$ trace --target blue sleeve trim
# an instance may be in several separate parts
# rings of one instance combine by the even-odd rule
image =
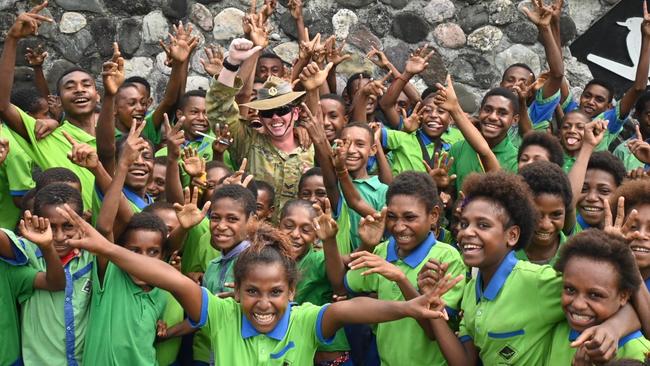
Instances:
[[[515,336],[524,335],[525,333],[524,329],[520,329],[520,330],[509,332],[500,333],[492,332],[488,332],[488,337],[493,338],[499,339],[510,338]]]
[[[82,277],[83,276],[92,270],[94,261],[89,263],[86,266],[76,272],[72,275],[72,279],[75,280]]]
[[[270,354],[270,358],[273,359],[278,359],[282,357],[286,352],[295,347],[295,343],[292,341],[290,341],[285,347],[278,352],[276,353]]]
[[[23,249],[25,249],[25,244],[19,239],[19,244],[13,240],[11,236],[5,233],[10,242],[11,248],[15,257],[14,259],[7,258],[0,255],[0,260],[14,266],[19,266],[27,264],[28,260],[27,256],[23,251],[19,250],[18,245],[22,245]]]
[[[332,217],[335,219],[338,219],[341,213],[344,197],[342,192],[341,192],[339,188],[339,197],[337,205],[334,209],[332,213]]]
[[[448,315],[450,316],[454,316],[458,315],[458,311],[457,310],[452,308],[448,306],[445,306],[445,310],[446,310]]]
[[[203,327],[206,323],[207,322],[208,308],[209,298],[207,289],[203,287],[201,287],[202,292],[202,296],[201,313],[199,321],[195,323],[192,319],[188,318],[189,324],[194,328],[199,328]]]
[[[619,118],[620,108],[620,103],[617,103],[615,107],[605,111],[603,117],[609,121],[607,128],[610,133],[615,134],[619,133],[622,129],[625,122],[626,121]]]
[[[29,190],[11,190],[10,193],[11,196],[14,197],[21,197],[25,195]]]
[[[469,342],[467,341],[472,341],[473,339],[472,337],[468,335],[464,335],[464,336],[459,337],[459,341],[462,343]]]
[[[388,148],[387,137],[387,129],[384,127],[382,127],[381,130],[381,143],[383,148],[386,149]],[[400,120],[401,122],[401,119]]]
[[[325,339],[322,333],[322,319],[325,312],[330,305],[331,304],[324,304],[319,311],[315,327],[316,327],[316,331],[317,339],[318,339],[320,343],[327,345],[331,344],[334,340],[335,334],[331,337],[327,339]]]

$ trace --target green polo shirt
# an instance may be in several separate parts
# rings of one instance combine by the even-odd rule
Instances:
[[[183,247],[181,262],[181,271],[184,275],[190,272],[205,272],[210,261],[220,256],[220,252],[212,246],[211,239],[210,222],[208,218],[204,218],[199,224],[189,229]]]
[[[156,355],[154,343],[156,337],[157,321],[161,319],[168,295],[166,291],[158,288],[147,291],[136,285],[128,274],[109,261],[102,283],[98,279],[97,264],[95,260],[93,272],[93,296],[91,304],[89,327],[87,332],[83,364],[88,365],[156,365]]]
[[[532,125],[534,131],[546,131],[550,125],[550,121],[552,120],[556,107],[559,105],[561,94],[559,89],[554,95],[544,98],[544,92],[543,88],[537,89],[537,91],[531,104],[527,109],[527,113]],[[518,125],[514,125],[509,129],[508,134],[513,144],[517,149],[520,147],[523,140],[520,134],[519,135]]]
[[[404,319],[378,324],[376,329],[377,343],[380,358],[383,365],[447,365],[437,343],[430,340],[415,319],[409,318]],[[435,237],[432,233],[405,258],[398,258],[396,241],[391,237],[389,241],[376,246],[374,253],[396,266],[405,274],[412,285],[417,287],[417,277],[420,270],[431,257],[449,265],[447,273],[453,277],[466,273],[466,268],[458,251],[450,245],[436,241]],[[351,293],[368,292],[376,292],[379,300],[405,301],[398,284],[378,274],[373,274],[365,276],[360,275],[368,268],[363,268],[356,270],[348,271],[345,278],[345,286]],[[457,314],[466,282],[462,281],[444,295],[443,298],[451,315]]]
[[[454,158],[454,162],[450,170],[449,175],[456,174],[456,178],[455,183],[457,191],[460,191],[464,180],[468,175],[474,172],[481,173],[485,171],[477,153],[467,141],[461,141],[451,146],[450,155]],[[515,173],[517,170],[517,156],[518,152],[516,147],[511,142],[507,135],[501,142],[492,148],[492,150],[500,164],[501,169],[506,171]]]
[[[124,186],[122,192],[129,204],[129,206],[134,214],[142,212],[146,207],[154,202],[153,198],[149,194],[145,193],[145,197],[143,198],[138,195],[128,187]],[[104,199],[104,194],[99,187],[95,186],[92,199],[92,221],[95,225],[103,203]]]
[[[548,356],[547,365],[570,365],[578,349],[570,347],[570,343],[577,339],[580,333],[570,328],[567,322],[561,322],[554,329],[551,347]],[[646,354],[650,353],[650,341],[644,337],[640,330],[638,330],[627,335],[619,340],[615,359],[629,359],[641,361],[645,361]]]
[[[378,212],[386,205],[386,193],[389,187],[380,181],[378,176],[372,176],[365,179],[353,179],[353,184],[363,199],[372,207]],[[349,207],[339,186],[339,201],[338,206],[334,215],[337,223],[343,220],[343,217],[348,216],[350,236],[349,235],[351,248],[341,253],[349,253],[357,249],[362,242],[358,234],[358,227],[361,219],[361,215]]]
[[[258,333],[242,312],[241,305],[231,298],[223,299],[210,295],[204,290],[203,300],[205,313],[201,320],[208,321],[204,328],[208,333],[212,341],[216,365],[242,366],[259,365],[312,365],[314,356],[318,345],[329,343],[332,339],[324,339],[322,332],[322,318],[329,305],[319,306],[307,303],[301,305],[289,304],[284,314],[273,330],[265,334]]]
[[[638,168],[645,168],[646,164],[638,159],[634,155],[629,149],[627,144],[632,140],[637,138],[633,136],[633,137],[621,143],[617,146],[613,152],[614,155],[622,161],[625,167],[627,172],[634,170]]]
[[[27,155],[7,128],[3,128],[0,137],[5,138],[9,141],[9,152],[4,162],[0,166],[0,206],[2,209],[0,212],[0,228],[4,228],[13,230],[19,220],[21,211],[13,202],[13,197],[22,197],[31,189],[36,185],[32,178],[32,170],[34,163],[31,158]]]
[[[569,155],[565,152],[563,152],[564,157],[564,161],[563,168],[564,172],[568,174],[571,170],[577,158]]]
[[[18,134],[12,131],[12,133],[20,146],[37,165],[44,169],[55,167],[64,167],[69,169],[75,173],[81,181],[84,210],[92,208],[92,195],[94,188],[94,176],[90,171],[75,164],[68,159],[67,155],[73,148],[63,134],[64,130],[78,142],[87,144],[96,149],[96,142],[95,137],[89,134],[80,128],[72,124],[66,120],[56,129],[49,136],[37,141],[34,131],[36,120],[32,117],[17,107],[15,107],[19,112],[29,136],[29,141],[27,141]]]
[[[157,343],[155,346],[157,363],[161,366],[167,366],[171,365],[176,361],[181,345],[182,340],[180,337],[176,337]],[[169,326],[175,325],[183,321],[184,317],[184,310],[178,301],[168,291],[167,294],[166,305],[162,315],[162,320]]]
[[[547,264],[553,266],[554,266],[559,256],[560,249],[567,239],[566,235],[560,230],[559,235],[559,245],[557,250],[554,256],[546,263],[535,263],[538,264]],[[524,249],[519,249],[515,251],[515,257],[520,260],[530,262],[530,260],[527,255]]]
[[[63,266],[66,279],[66,285],[64,291],[52,292],[36,289],[31,297],[21,302],[22,336],[22,350],[24,365],[81,365],[83,358],[83,351],[88,325],[92,284],[94,255],[88,252],[75,250],[76,255]],[[27,255],[31,267],[40,271],[46,271],[45,261],[39,247],[21,237],[15,244]]]
[[[490,282],[484,288],[481,272],[466,285],[461,307],[465,315],[461,321],[459,335],[461,342],[472,340],[479,351],[480,358],[485,365],[542,365],[547,356],[552,339],[551,335],[556,324],[565,319],[560,303],[563,286],[561,277],[551,266],[541,266],[516,259],[514,252],[510,252],[502,261]]]
[[[31,267],[26,265],[21,265],[26,262],[26,258],[23,254],[20,262],[6,260],[0,257],[0,310],[0,337],[2,344],[0,355],[0,365],[18,365],[21,358],[20,341],[20,330],[17,303],[24,301],[32,295],[33,291],[33,284],[38,271]],[[12,232],[4,231],[9,235],[15,237]]]
[[[393,176],[396,176],[402,172],[407,171],[415,171],[426,172],[426,168],[423,162],[424,158],[422,152],[419,140],[424,144],[431,160],[436,152],[440,153],[449,151],[452,145],[457,142],[464,140],[462,133],[455,128],[448,128],[447,132],[441,136],[442,145],[435,152],[435,143],[425,134],[420,130],[410,133],[382,128],[381,141],[383,148],[391,151],[392,155],[392,162],[391,164]]]

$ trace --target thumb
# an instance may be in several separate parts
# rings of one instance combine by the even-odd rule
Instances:
[[[453,84],[452,79],[450,74],[447,74],[446,81],[447,87],[453,89]]]
[[[333,66],[334,65],[333,62],[329,62],[325,67],[323,71],[327,71],[325,72],[329,73]]]
[[[570,345],[573,349],[582,345],[593,337],[593,331],[594,333],[593,327],[587,329],[578,336]]]
[[[635,130],[636,136],[638,140],[643,141],[642,135],[640,129],[638,122],[636,125],[635,123]]]

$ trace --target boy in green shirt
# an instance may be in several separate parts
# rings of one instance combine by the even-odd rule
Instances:
[[[12,134],[0,126],[0,143],[7,151],[5,157],[0,159],[0,192],[0,207],[4,208],[0,214],[0,228],[13,230],[18,222],[21,210],[20,211],[22,197],[31,189],[35,186],[31,173],[32,171],[33,162],[15,140]]]
[[[630,144],[635,140],[646,141],[650,138],[650,117],[648,113],[650,110],[650,92],[645,92],[636,102],[634,116],[638,123],[636,127],[636,136],[632,136],[627,140],[618,145],[612,153],[624,163],[627,172],[640,168],[644,168],[647,171],[648,165],[641,161],[632,153]]]

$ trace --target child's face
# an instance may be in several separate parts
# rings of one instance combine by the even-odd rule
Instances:
[[[206,175],[206,181],[207,187],[204,193],[204,202],[210,200],[214,192],[219,186],[219,182],[224,177],[230,173],[227,169],[219,167],[215,167],[217,168],[212,168],[207,170]]]
[[[371,136],[369,131],[359,127],[348,127],[343,130],[341,137],[343,141],[351,141],[351,143],[347,153],[346,166],[349,171],[353,172],[357,172],[363,169],[365,170],[369,157],[372,156],[376,153],[376,149],[375,145],[371,143]]]
[[[312,223],[313,213],[303,207],[295,206],[288,212],[288,214],[281,219],[279,227],[281,231],[289,235],[293,245],[290,248],[292,260],[297,260],[303,256],[309,249],[316,239],[316,233]]]
[[[457,239],[465,264],[472,267],[477,267],[484,271],[495,271],[502,260],[515,246],[519,237],[519,230],[518,226],[505,227],[505,223],[508,221],[506,212],[499,204],[482,198],[476,198],[468,203],[462,210],[460,221],[460,228]]]
[[[235,295],[236,300],[241,303],[242,311],[247,319],[259,333],[267,333],[273,330],[283,316],[287,308],[289,303],[293,298],[295,289],[290,288],[288,282],[285,270],[280,263],[274,263],[268,264],[258,263],[250,268],[247,272],[241,283],[236,284]]]
[[[515,93],[514,86],[518,84],[529,85],[534,81],[533,76],[530,71],[522,67],[510,67],[503,76],[500,86],[509,89]]]
[[[322,111],[324,116],[323,125],[326,136],[331,145],[340,134],[343,128],[347,123],[348,119],[345,113],[345,106],[337,100],[331,99],[322,99],[320,102]]]
[[[164,240],[167,238],[163,238],[160,232],[142,229],[136,229],[128,232],[125,237],[125,242],[123,243],[123,247],[137,254],[145,255],[145,256],[161,260],[163,259],[163,254]],[[149,285],[147,283],[131,275],[129,275],[135,284],[141,287]]]
[[[422,243],[430,233],[432,225],[436,224],[439,216],[439,209],[436,205],[430,213],[426,208],[425,203],[410,195],[394,195],[387,204],[386,226],[387,230],[393,237],[398,247],[398,253],[401,257],[407,255]]]
[[[263,221],[269,220],[274,210],[274,206],[268,191],[257,189],[257,206],[256,213],[258,220]]]
[[[585,116],[577,113],[566,114],[560,130],[560,141],[565,150],[570,153],[576,153],[582,147],[585,125],[589,122]]]
[[[539,246],[550,246],[559,243],[559,234],[564,225],[565,217],[565,206],[561,196],[547,193],[543,193],[534,197],[535,204],[540,216],[537,226],[532,239],[533,243]]]
[[[153,200],[158,200],[164,198],[166,177],[166,165],[160,164],[155,164],[153,167],[153,177],[151,181],[147,187],[147,193],[152,196]]]
[[[145,117],[148,106],[148,99],[135,86],[133,87],[127,87],[119,90],[115,99],[115,116],[125,127],[130,128],[134,119],[139,122],[143,122]]]
[[[613,191],[617,188],[616,182],[613,176],[609,173],[605,171],[597,169],[587,169],[583,186],[578,198],[577,209],[578,213],[583,217],[585,222],[591,226],[600,226],[604,219],[604,200],[608,200]]]
[[[28,113],[35,119],[51,119],[52,117],[49,112],[49,107],[45,98],[39,98],[37,102],[37,106],[35,107],[35,111],[31,113]]]
[[[61,103],[62,107],[66,114],[74,117],[81,116],[89,116],[94,113],[95,107],[99,100],[98,95],[93,77],[87,73],[82,71],[75,71],[64,76],[60,82],[59,87]]]
[[[598,115],[611,107],[611,103],[609,101],[610,95],[607,89],[599,85],[589,85],[583,92],[580,97],[580,102],[579,104],[580,110],[592,118]]]
[[[435,105],[433,96],[424,100],[421,112],[424,117],[421,124],[421,130],[430,138],[435,139],[440,137],[447,129],[451,120],[450,115],[447,110],[441,108]]]
[[[629,229],[629,232],[625,232],[624,234],[634,234],[633,239],[630,243],[631,249],[635,257],[639,269],[646,273],[647,277],[647,270],[650,269],[650,204],[642,204],[631,208],[637,210],[638,214],[637,218]]]
[[[145,149],[141,151],[136,161],[129,167],[125,181],[125,186],[129,187],[136,190],[145,189],[149,184],[152,178],[152,174],[154,167],[154,154],[151,147],[148,143]]]
[[[237,245],[246,238],[247,233],[246,231],[249,218],[247,216],[242,202],[224,197],[212,203],[209,218],[210,218],[211,242],[216,249],[226,253]]]
[[[524,148],[521,154],[518,163],[518,170],[520,171],[525,166],[531,163],[538,161],[550,161],[550,155],[548,151],[544,147],[537,145],[529,145]]]
[[[299,198],[310,201],[313,204],[318,204],[324,211],[325,207],[325,201],[327,198],[327,193],[326,189],[324,185],[323,177],[320,175],[314,175],[305,179],[301,188],[299,192]]]
[[[412,105],[407,95],[402,91],[398,97],[398,98],[394,107],[396,112],[400,115],[401,115],[401,110],[403,110],[408,111]]]
[[[186,140],[194,140],[201,137],[197,132],[200,132],[205,134],[209,133],[209,125],[206,110],[205,98],[197,96],[189,97],[183,109],[176,110],[177,120],[184,116],[186,118],[183,124],[183,129],[186,135]]]
[[[169,233],[176,229],[180,224],[177,217],[175,210],[171,209],[156,209],[153,213],[161,219],[165,224]]]
[[[53,235],[53,243],[56,251],[59,257],[63,257],[69,254],[72,249],[66,242],[69,239],[75,239],[79,238],[79,233],[76,227],[55,209],[59,207],[63,208],[63,205],[48,205],[41,208],[42,213],[42,217],[46,218],[50,221],[50,225]]]
[[[639,123],[639,127],[644,139],[650,138],[650,101],[645,103],[642,111],[638,111],[634,114]]]
[[[481,107],[479,113],[479,129],[481,133],[488,142],[497,141],[505,137],[512,124],[517,122],[518,116],[515,115],[512,103],[509,99],[503,96],[494,95],[487,98]]]
[[[284,68],[281,60],[273,58],[260,58],[258,61],[256,73],[256,78],[266,80],[270,76],[284,77]]]
[[[618,287],[619,275],[616,268],[610,263],[583,257],[572,257],[566,264],[563,276],[564,289],[562,293],[561,302],[568,323],[572,329],[581,332],[592,326],[598,325],[616,313],[628,300],[629,294],[619,291]]]

